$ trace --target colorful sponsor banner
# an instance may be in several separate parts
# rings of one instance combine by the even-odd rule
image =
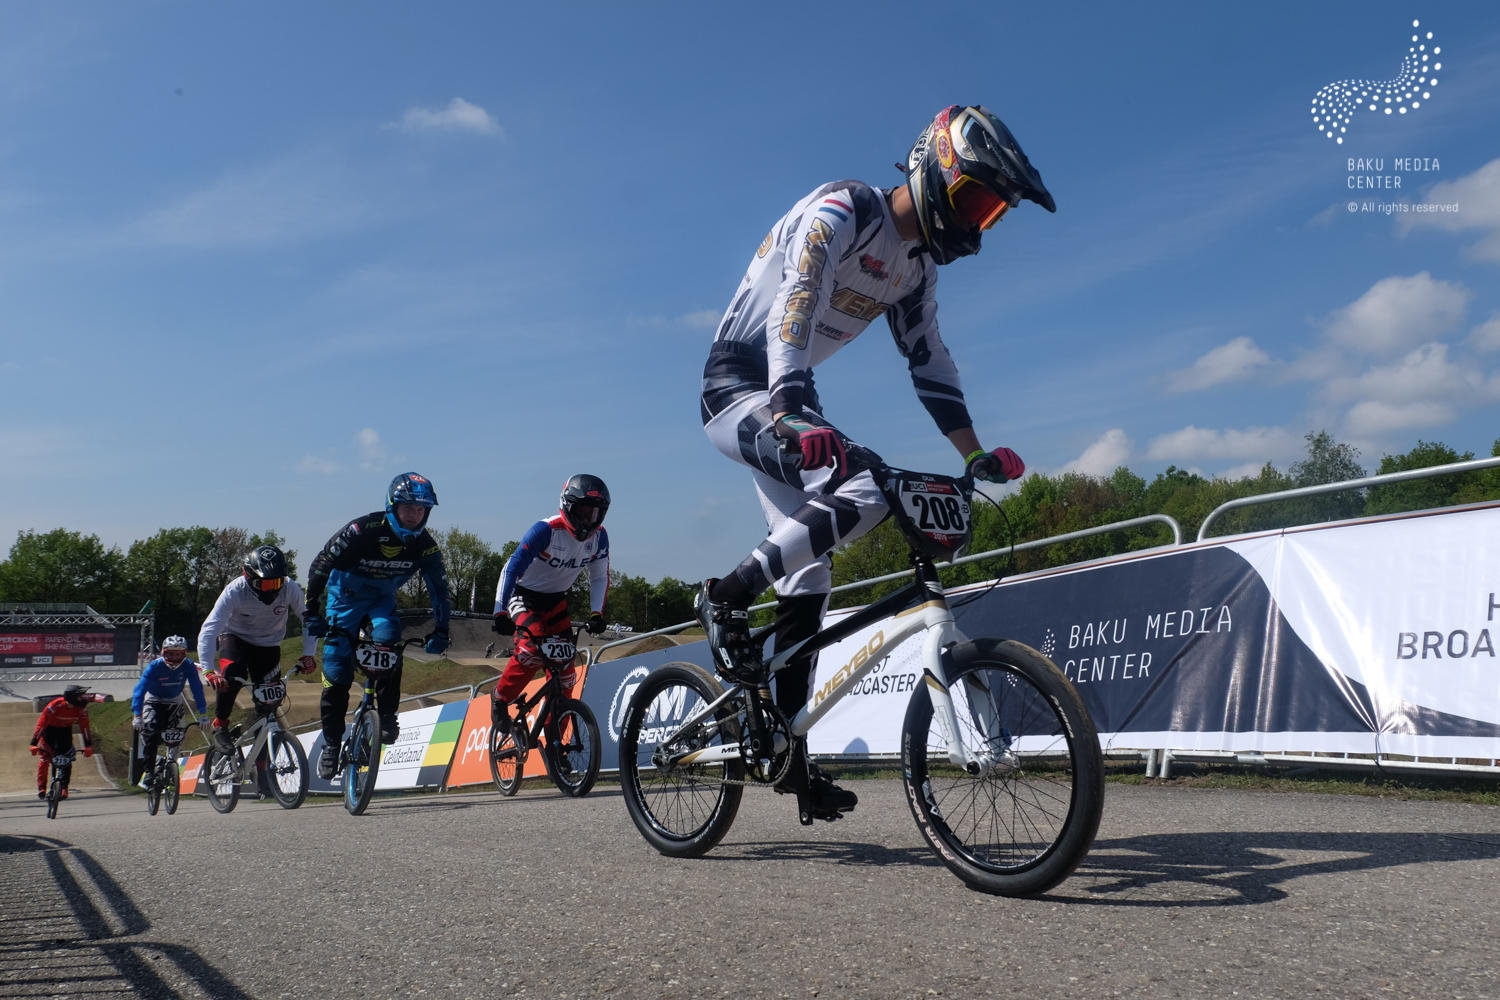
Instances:
[[[441,786],[460,736],[468,701],[461,701],[400,713],[398,717],[401,732],[396,742],[382,747],[381,762],[375,785],[376,791],[437,787]],[[317,763],[323,751],[324,742],[321,730],[296,734],[307,755],[310,773],[309,792],[317,794],[343,794],[343,773],[339,773],[329,782],[317,775]]]
[[[967,635],[1015,638],[1050,656],[1080,692],[1107,748],[1284,752],[1344,752],[1489,759],[1500,754],[1500,507],[1489,507],[1397,517],[1350,525],[1319,526],[1160,550],[965,589],[951,596],[959,626]],[[814,755],[896,754],[907,703],[919,684],[921,635],[888,654],[810,731],[809,748]],[[710,668],[706,645],[699,643],[597,665],[583,696],[601,721],[605,769],[617,769],[619,728],[629,696],[652,667],[675,659]],[[813,691],[862,655],[883,625],[878,623],[820,653]]]
[[[490,771],[488,749],[491,723],[490,714],[490,696],[486,694],[469,702],[467,713],[463,721],[463,728],[446,781],[446,788],[455,788],[469,785],[493,783],[493,777]],[[545,767],[540,752],[528,753],[522,777],[529,778],[545,775]],[[541,687],[543,680],[537,679],[528,683],[523,693],[529,696]]]
[[[179,760],[179,790],[181,795],[192,795],[196,793],[200,778],[201,769],[206,757],[205,753],[196,753]]]
[[[141,639],[140,626],[123,626],[112,631],[50,632],[31,629],[23,631],[6,631],[0,622],[0,666],[19,667],[59,667],[87,665],[129,664],[135,662]]]

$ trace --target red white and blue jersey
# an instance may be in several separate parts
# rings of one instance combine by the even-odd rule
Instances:
[[[497,586],[494,613],[506,610],[517,586],[539,593],[561,595],[570,589],[580,574],[586,569],[589,574],[590,603],[592,611],[603,612],[608,585],[609,559],[607,531],[601,526],[583,541],[576,540],[560,513],[548,519],[536,522],[526,533],[505,566]]]
[[[856,338],[875,318],[886,317],[899,351],[906,359],[917,395],[943,433],[971,426],[956,367],[940,337],[936,319],[936,265],[919,240],[903,240],[898,233],[884,191],[849,180],[825,184],[798,202],[764,238],[716,332],[714,352],[705,371],[704,422],[727,400],[711,399],[716,387],[731,393],[749,386],[769,389],[773,413],[818,409],[811,371]]]

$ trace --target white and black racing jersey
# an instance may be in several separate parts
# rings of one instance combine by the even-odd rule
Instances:
[[[200,661],[207,670],[218,670],[218,637],[225,634],[232,634],[248,644],[258,646],[277,646],[285,639],[289,612],[305,619],[305,597],[302,589],[292,577],[283,577],[283,585],[270,604],[263,603],[242,575],[229,583],[221,593],[200,630],[197,646]],[[303,632],[303,655],[313,655],[317,640]]]
[[[497,585],[495,613],[506,610],[517,586],[537,593],[561,595],[570,589],[585,568],[589,573],[590,603],[591,611],[602,612],[608,588],[609,557],[608,534],[602,526],[581,541],[576,539],[560,513],[548,519],[536,522],[526,533],[504,567]]]
[[[774,413],[818,409],[811,371],[859,335],[876,317],[886,316],[897,347],[906,359],[917,395],[944,434],[972,425],[954,363],[940,337],[936,320],[936,265],[919,240],[903,240],[898,233],[884,192],[856,180],[827,183],[798,202],[766,235],[719,326],[704,377],[703,416],[705,423],[747,387],[768,388]]]

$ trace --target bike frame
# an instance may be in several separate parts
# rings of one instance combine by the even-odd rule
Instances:
[[[963,744],[943,662],[943,650],[966,638],[958,627],[932,562],[921,556],[914,558],[915,581],[774,656],[766,664],[771,675],[785,667],[794,656],[814,654],[877,622],[890,618],[892,629],[880,632],[881,640],[859,665],[842,669],[825,695],[815,692],[806,706],[787,722],[793,737],[802,737],[892,651],[903,642],[923,632],[923,679],[934,707],[934,715],[946,743],[950,762],[974,774],[991,768],[995,762],[993,752],[977,752]],[[701,763],[739,759],[742,753],[737,743],[696,750],[675,761],[680,764]],[[722,703],[750,686],[738,682],[683,723],[664,743],[710,716]],[[771,627],[758,629],[755,638],[763,638]]]
[[[235,746],[243,749],[242,761],[236,771],[236,780],[241,783],[248,781],[263,749],[268,744],[271,734],[282,731],[282,727],[274,709],[262,714],[260,710],[261,702],[254,702],[258,718],[241,735]],[[284,674],[280,679],[285,680]]]

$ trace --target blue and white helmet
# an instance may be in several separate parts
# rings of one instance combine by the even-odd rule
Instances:
[[[387,492],[386,515],[388,523],[398,536],[405,540],[410,540],[418,536],[424,530],[430,515],[430,509],[439,503],[434,488],[428,479],[414,472],[409,472],[396,476],[391,482]],[[395,512],[396,505],[406,503],[417,504],[427,508],[419,525],[413,529],[406,529],[400,523]]]

